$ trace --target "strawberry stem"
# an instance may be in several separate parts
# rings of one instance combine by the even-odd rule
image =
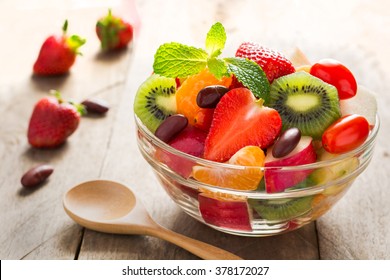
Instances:
[[[64,36],[66,34],[68,26],[68,20],[66,19],[64,23],[62,28],[63,34]]]
[[[51,91],[50,89],[50,94],[54,95],[60,104],[65,103],[65,102],[71,104],[77,111],[81,116],[84,115],[86,115],[87,111],[84,105],[79,103],[76,103],[72,101],[67,101],[63,99],[61,94],[60,91],[52,89]]]
[[[79,37],[81,36],[75,35],[73,35],[66,39],[66,43],[67,43],[69,47],[75,54],[82,55],[82,53],[78,51],[78,48],[85,44],[86,43],[86,39]]]
[[[257,99],[255,102],[258,106],[262,107],[264,103],[265,100],[261,98]]]
[[[74,101],[70,101],[69,104],[71,104],[77,111],[81,116],[86,115],[87,113],[86,107],[82,104],[73,102]]]
[[[66,35],[68,27],[68,20],[66,19],[63,25],[62,29],[63,33],[63,37],[66,41],[66,43],[68,46],[72,51],[74,53],[78,55],[82,55],[81,54],[77,49],[86,43],[86,39],[82,38],[81,37],[77,35],[73,35],[69,37],[67,36]]]
[[[57,90],[52,90],[54,89],[50,90],[50,94],[54,95],[60,104],[64,102],[63,97],[62,99],[61,93]]]

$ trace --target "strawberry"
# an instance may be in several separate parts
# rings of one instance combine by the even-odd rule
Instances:
[[[255,62],[262,68],[266,75],[270,83],[275,79],[282,76],[296,72],[295,69],[291,62],[284,56],[280,53],[274,50],[266,48],[254,43],[249,42],[245,42],[241,44],[236,52],[236,57],[247,58]]]
[[[52,97],[45,97],[39,100],[35,106],[30,119],[28,130],[28,141],[33,147],[40,148],[54,148],[64,143],[69,136],[76,130],[79,124],[80,117],[84,112],[84,106],[77,104],[73,104],[63,101],[58,91],[55,91],[56,98]]]
[[[96,25],[96,33],[98,37],[101,42],[101,47],[104,51],[111,50],[120,49],[126,47],[133,38],[133,26],[129,23],[123,20],[122,18],[113,16],[110,9],[108,15],[103,18],[99,19]]]
[[[68,72],[71,67],[74,63],[77,55],[80,54],[77,49],[84,44],[85,44],[86,40],[76,35],[68,36],[66,34],[68,25],[68,21],[66,20],[62,29],[64,33],[60,36],[54,35],[50,36],[46,39],[42,45],[37,59],[33,67],[33,73],[40,75],[59,75]]]
[[[222,162],[226,161],[240,149],[246,146],[251,145],[258,146],[263,149],[271,145],[280,133],[282,126],[281,118],[278,112],[274,109],[263,106],[263,99],[256,100],[251,91],[245,88],[237,88],[231,90],[222,97],[215,110],[209,133],[206,139],[205,144],[204,157],[210,160]]]

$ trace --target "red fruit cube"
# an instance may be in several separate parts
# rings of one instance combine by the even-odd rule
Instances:
[[[247,231],[252,230],[248,208],[246,200],[239,200],[232,198],[219,198],[215,196],[209,194],[203,193],[198,194],[199,208],[201,214],[203,218],[206,223],[220,227],[240,230]]]
[[[174,148],[178,150],[193,156],[198,157],[202,157],[204,150],[204,145],[207,134],[203,131],[192,126],[189,125],[172,140],[168,144]],[[189,159],[184,156],[175,155],[165,150],[157,150],[156,157],[162,162],[169,166],[172,170],[176,172],[184,178],[188,178],[192,172],[192,168],[195,164],[194,160]]]

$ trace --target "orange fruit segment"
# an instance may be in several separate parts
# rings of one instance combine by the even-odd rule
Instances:
[[[224,77],[220,80],[216,79],[214,75],[210,73],[208,69],[206,68],[196,75],[190,76],[185,80],[177,90],[176,95],[177,113],[185,115],[188,118],[189,124],[194,126],[203,130],[208,130],[211,124],[214,109],[207,109],[199,107],[196,102],[196,98],[200,90],[207,86],[216,85],[221,85],[226,87],[230,86],[232,79],[231,77]]]
[[[222,201],[237,201],[246,202],[246,197],[244,196],[236,195],[223,192],[217,192],[211,191],[207,189],[203,188],[199,188],[201,194],[210,198]]]
[[[193,166],[192,173],[193,178],[199,181],[210,185],[239,190],[254,190],[258,187],[259,183],[263,176],[261,168],[264,164],[265,156],[263,150],[257,146],[246,146],[239,150],[231,157],[227,163],[234,165],[240,165],[243,169],[231,169],[219,167],[215,167]]]

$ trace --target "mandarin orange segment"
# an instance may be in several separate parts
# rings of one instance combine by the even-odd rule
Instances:
[[[231,169],[220,167],[212,167],[214,168],[199,166],[193,166],[192,175],[198,181],[211,185],[233,189],[242,190],[254,190],[258,187],[259,183],[263,176],[261,168],[264,164],[265,156],[263,150],[256,146],[247,146],[237,151],[228,162],[230,164],[242,166],[242,169]]]
[[[207,189],[201,187],[199,190],[201,194],[210,198],[211,198],[222,201],[239,201],[246,202],[246,200],[247,200],[245,196],[235,195],[236,194],[231,194],[224,192],[219,192],[211,191]]]
[[[189,124],[204,130],[208,130],[209,126],[210,126],[213,112],[213,110],[200,108],[201,107],[197,106],[196,99],[198,92],[202,89],[207,86],[216,85],[221,85],[226,87],[230,86],[232,79],[231,77],[223,77],[220,81],[212,75],[207,68],[198,74],[188,77],[180,86],[176,93],[177,113],[185,115],[188,118]]]

